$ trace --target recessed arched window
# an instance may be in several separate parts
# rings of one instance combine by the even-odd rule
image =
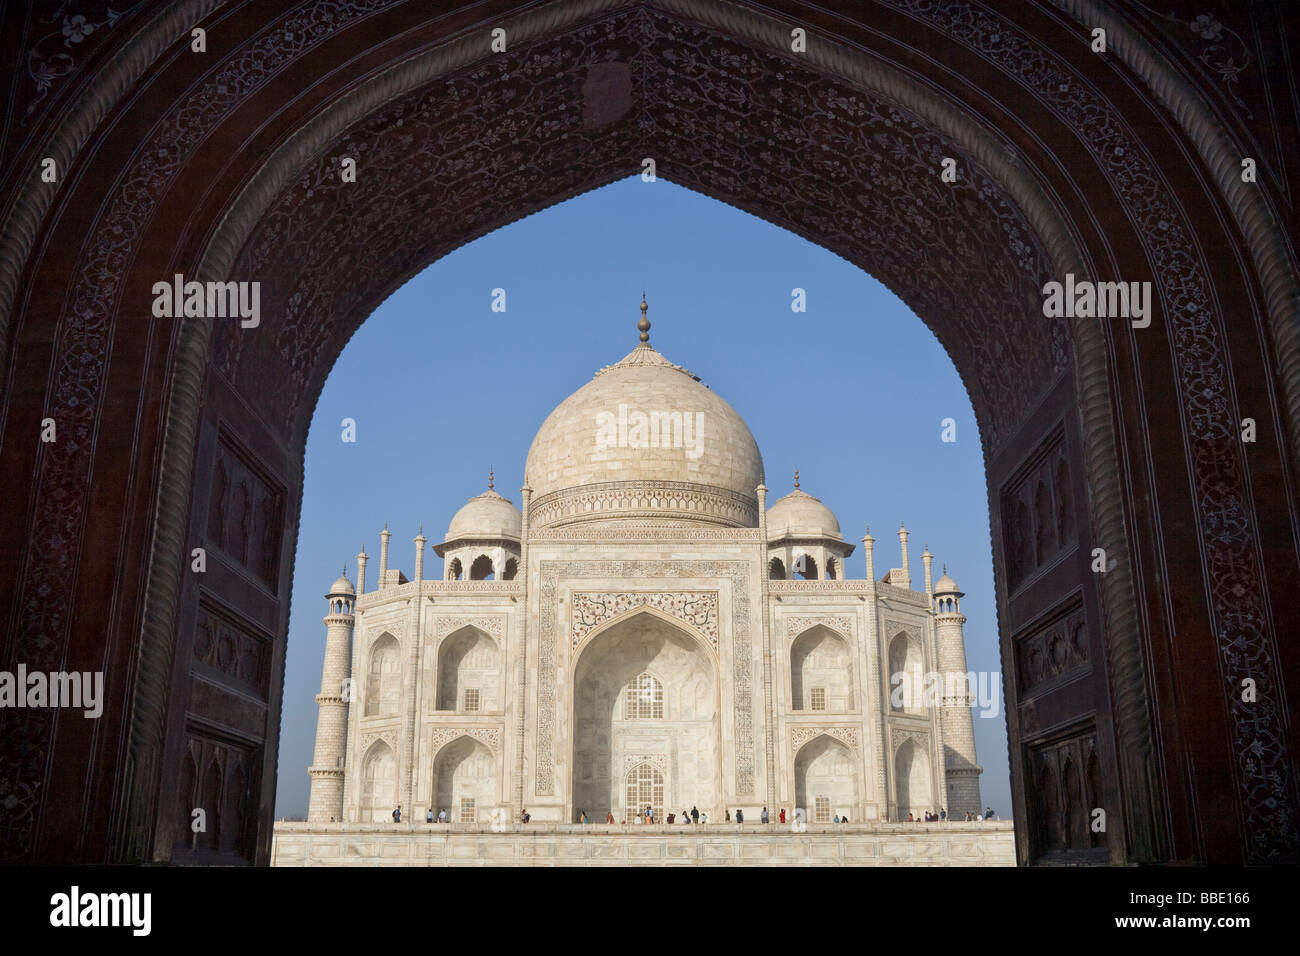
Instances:
[[[642,673],[631,681],[625,688],[625,719],[631,720],[660,719],[664,718],[664,695],[662,683],[649,673]]]
[[[779,558],[772,558],[769,564],[769,578],[772,580],[786,580],[786,570],[783,561]]]
[[[626,808],[628,815],[627,822],[631,823],[631,817],[644,812],[645,807],[650,806],[656,822],[663,820],[665,791],[663,774],[649,763],[641,763],[631,769],[626,778]]]
[[[367,678],[364,714],[370,716],[397,714],[399,709],[401,681],[400,646],[397,639],[386,632],[375,642],[370,651],[369,672]]]
[[[494,570],[490,556],[486,555],[479,555],[471,565],[470,574],[470,580],[481,580],[485,581],[494,579]]]

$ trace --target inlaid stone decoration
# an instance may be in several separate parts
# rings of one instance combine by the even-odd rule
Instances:
[[[858,728],[854,727],[814,726],[795,727],[791,732],[791,741],[792,749],[795,753],[807,742],[819,736],[826,735],[841,740],[855,751],[860,750]]]
[[[435,617],[434,634],[437,639],[442,639],[449,634],[466,626],[474,627],[500,639],[505,631],[507,618],[499,615],[483,617],[439,616]],[[463,584],[471,584],[476,582],[457,582]]]
[[[493,727],[467,726],[443,726],[428,729],[425,737],[427,753],[435,756],[446,744],[463,736],[482,741],[494,754],[501,750],[501,729]]]
[[[785,618],[787,639],[795,637],[812,627],[820,625],[827,627],[846,638],[851,638],[853,631],[853,620],[847,616],[792,616]]]
[[[571,645],[576,649],[595,627],[639,607],[651,607],[684,621],[704,634],[716,652],[719,642],[718,595],[716,591],[701,592],[574,592],[571,597],[573,617]]]

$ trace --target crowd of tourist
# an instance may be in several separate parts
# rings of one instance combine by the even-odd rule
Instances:
[[[920,819],[913,814],[909,812],[904,822],[946,822],[948,818],[945,808],[941,808],[937,811],[925,811]],[[996,813],[991,807],[987,807],[982,814],[975,811],[966,811],[963,822],[983,822],[996,820]]]
[[[691,810],[667,814],[665,822],[670,825],[708,825],[708,814],[693,806]],[[948,822],[948,817],[945,807],[936,811],[926,810],[919,819],[910,811],[904,822]],[[656,822],[654,808],[648,805],[632,813],[632,823],[652,825]],[[982,814],[966,810],[963,822],[978,822],[993,821],[997,819],[995,812],[990,806]],[[447,809],[440,809],[435,817],[433,809],[426,809],[426,823],[447,823],[450,819]],[[734,820],[730,808],[725,811],[724,823],[744,824],[743,809],[739,808],[735,811]],[[795,821],[795,813],[788,816],[785,808],[780,808],[776,823],[783,824]],[[577,812],[577,822],[584,824],[593,823],[586,811],[580,808]],[[765,824],[772,822],[768,810],[765,806],[760,813],[760,823]],[[832,821],[837,824],[846,824],[850,822],[848,816],[836,814]],[[401,823],[401,805],[393,809],[392,818],[395,823]],[[531,816],[526,808],[521,811],[520,822],[525,824],[530,822]],[[607,812],[604,823],[608,825],[616,824],[612,810]]]

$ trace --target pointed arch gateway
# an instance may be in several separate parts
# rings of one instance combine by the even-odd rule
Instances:
[[[603,820],[608,811],[618,820],[630,820],[637,808],[647,805],[658,808],[694,805],[705,811],[720,806],[722,790],[721,692],[714,655],[700,634],[652,608],[641,607],[598,630],[581,647],[573,666],[572,739],[570,817],[586,810],[589,819]]]
[[[1244,641],[1279,686],[1295,671],[1272,622],[1286,618],[1264,586],[1262,553],[1295,574],[1294,542],[1259,517],[1259,503],[1289,500],[1293,448],[1300,443],[1294,277],[1267,178],[1243,188],[1230,115],[1221,119],[1220,94],[1165,47],[1141,16],[1072,1],[975,7],[883,1],[812,30],[806,55],[789,57],[779,6],[693,0],[544,6],[510,16],[499,76],[468,37],[485,33],[500,14],[469,6],[412,19],[343,11],[337,18],[260,5],[240,19],[201,77],[172,75],[165,53],[177,40],[165,20],[125,21],[62,84],[103,94],[37,102],[27,125],[31,158],[56,141],[79,163],[85,144],[115,144],[96,154],[97,175],[19,194],[1,234],[0,342],[12,357],[4,447],[25,448],[32,424],[47,415],[108,438],[7,456],[15,499],[34,502],[3,517],[6,540],[22,541],[31,527],[75,536],[89,527],[130,543],[125,553],[66,553],[42,530],[6,568],[16,621],[11,656],[38,662],[106,649],[107,680],[128,688],[119,735],[87,735],[28,713],[0,745],[21,792],[37,794],[16,818],[0,858],[26,859],[39,848],[76,860],[85,846],[112,846],[115,860],[166,860],[166,813],[188,739],[176,701],[196,701],[183,667],[201,595],[174,558],[224,526],[232,558],[244,554],[230,487],[218,496],[219,448],[241,433],[257,440],[245,452],[282,500],[269,550],[269,596],[251,602],[232,583],[217,595],[277,639],[270,673],[283,659],[304,439],[321,382],[368,312],[416,269],[495,227],[638,169],[625,143],[650,138],[665,145],[657,174],[737,206],[834,250],[894,288],[948,348],[971,394],[985,447],[1003,637],[1081,588],[1095,660],[1106,661],[1057,698],[1062,714],[1096,736],[1114,861],[1202,858],[1226,863],[1295,855],[1276,821],[1296,818],[1295,764],[1276,717],[1262,719],[1229,697],[1194,714],[1182,702],[1204,681],[1163,649],[1178,635],[1233,688],[1233,641]],[[1033,542],[1011,528],[1019,463],[1034,457],[1062,421],[1077,533],[1116,563],[1105,576],[1057,562],[1034,580],[1033,594],[1016,593]],[[241,336],[237,323],[159,320],[150,329],[162,345],[142,355],[121,328],[161,274],[240,280],[275,276],[262,287],[263,332]],[[1151,282],[1166,311],[1157,313],[1140,350],[1121,327],[1090,319],[1061,325],[1043,321],[1040,290],[1048,278],[1104,272],[1115,262]],[[122,779],[115,823],[83,810],[82,829],[41,810],[54,777],[39,755],[55,749],[103,766],[63,806],[92,806],[90,780]],[[510,151],[484,139],[514,103],[526,102],[549,121],[527,124],[529,176],[503,175],[519,165]],[[367,136],[369,175],[342,190],[328,165],[345,136]],[[1177,828],[1213,799],[1220,779],[1235,778],[1234,810],[1212,834]],[[1153,517],[1121,488],[1148,488],[1184,518],[1131,541],[1124,530]],[[1249,469],[1240,442],[1228,440],[1233,408],[1270,409]],[[1249,726],[1264,736],[1266,759],[1227,765],[1213,743]],[[1025,765],[1028,740],[1010,741],[1018,812],[1032,818],[1038,775]],[[121,574],[146,583],[116,613],[108,635],[76,625],[113,603]],[[1195,594],[1140,622],[1134,568],[1163,593]],[[1112,42],[1106,71],[1076,54],[1095,15]],[[562,74],[522,68],[541,43],[575,68]],[[205,143],[246,143],[215,179]],[[453,178],[442,152],[411,160],[424,143],[458,143]],[[930,159],[958,158],[959,182],[940,185]],[[270,820],[274,780],[263,778],[257,818]],[[1215,540],[1230,503],[1240,520],[1230,541]],[[278,719],[254,743],[264,755],[277,751]],[[1228,336],[1221,302],[1249,305]],[[940,61],[949,69],[923,85],[911,77]],[[1211,784],[1183,768],[1218,761]],[[1129,395],[1142,416],[1124,416],[1111,396]],[[729,97],[761,75],[763,96]],[[1009,652],[1008,707],[1019,708]],[[258,833],[258,860],[269,858],[269,833]],[[71,610],[43,628],[48,607]],[[1017,124],[1005,123],[1005,103],[1017,103]],[[894,176],[870,175],[884,156]]]

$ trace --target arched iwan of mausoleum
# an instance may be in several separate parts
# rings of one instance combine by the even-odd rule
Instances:
[[[572,801],[573,814],[586,810],[589,819],[602,820],[608,811],[621,821],[628,816],[629,774],[640,764],[650,764],[664,779],[664,798],[673,810],[695,805],[708,812],[721,807],[721,734],[718,679],[713,655],[704,642],[684,627],[645,609],[624,617],[599,631],[581,650],[574,669]]]

